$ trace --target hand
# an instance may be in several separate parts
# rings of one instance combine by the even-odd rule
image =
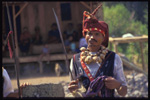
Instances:
[[[121,83],[114,78],[112,77],[107,77],[109,78],[105,78],[104,83],[105,81],[105,85],[108,89],[112,89],[119,88],[121,84]]]
[[[20,89],[20,93],[22,97],[23,87],[24,89],[27,85],[28,86],[32,84],[27,82],[25,83],[26,82],[22,83],[21,82]]]
[[[71,93],[79,88],[78,85],[79,80],[77,79],[78,80],[74,80],[70,82],[68,88]]]

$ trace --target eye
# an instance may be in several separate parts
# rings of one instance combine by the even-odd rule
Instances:
[[[88,32],[88,35],[92,35],[92,33],[90,32]]]
[[[95,33],[96,36],[100,35],[98,34],[100,33]]]
[[[84,32],[85,36],[87,33],[88,32]]]

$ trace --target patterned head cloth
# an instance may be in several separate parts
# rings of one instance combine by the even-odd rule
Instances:
[[[104,38],[104,41],[102,43],[103,46],[108,47],[109,36],[108,27],[107,23],[106,23],[103,21],[98,21],[98,19],[94,16],[98,10],[102,5],[99,5],[91,14],[89,13],[90,12],[84,11],[83,16],[83,32],[82,30],[83,36],[85,36],[85,32],[92,31],[97,31],[103,34]],[[84,18],[87,17],[86,19]]]

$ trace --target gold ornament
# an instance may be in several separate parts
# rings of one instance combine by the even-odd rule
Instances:
[[[100,56],[103,60],[105,57],[105,55],[104,54],[100,54]]]
[[[82,60],[85,61],[86,56],[82,56]]]
[[[96,62],[101,63],[102,61],[103,60],[104,60],[107,53],[108,53],[108,49],[103,46],[101,46],[101,49],[95,54],[90,54],[89,50],[84,47],[80,48],[81,52],[81,58],[85,63],[90,64],[92,62]]]

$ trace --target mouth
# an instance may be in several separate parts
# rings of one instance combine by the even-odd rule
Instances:
[[[91,44],[98,42],[95,40],[90,40],[88,42]]]

